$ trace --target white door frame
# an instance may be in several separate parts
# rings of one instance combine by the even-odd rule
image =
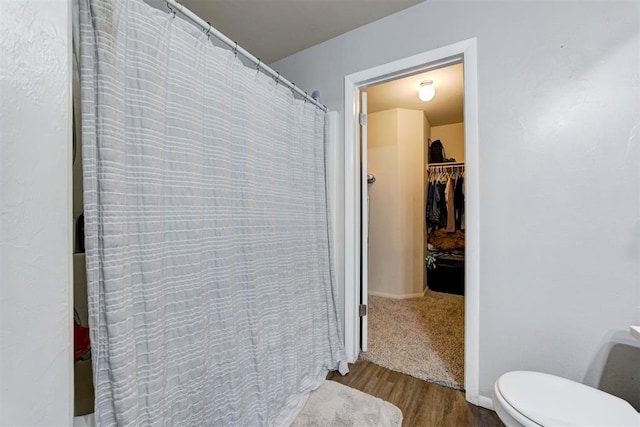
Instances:
[[[465,233],[466,237],[465,268],[465,378],[466,401],[479,405],[479,296],[480,292],[479,239],[479,166],[478,121],[477,40],[473,38],[345,76],[344,106],[345,200],[345,347],[349,361],[353,362],[357,359],[360,349],[360,328],[358,310],[360,298],[360,246],[361,242],[360,223],[361,194],[360,183],[360,145],[358,120],[359,108],[358,95],[361,88],[405,76],[459,62],[464,63],[464,119],[465,141],[465,200]]]
[[[361,285],[359,288],[362,294],[359,300],[359,304],[367,305],[368,279],[368,259],[369,253],[368,249],[369,241],[369,212],[368,173],[367,146],[368,142],[367,137],[367,125],[366,121],[367,109],[367,92],[359,92],[359,97],[360,101],[359,105],[360,111],[365,118],[364,122],[360,122],[357,126],[360,132],[360,152],[361,164],[360,189],[364,188],[368,191],[360,191],[360,204],[362,208],[360,211],[360,224],[364,225],[360,229],[362,245],[360,247],[361,270],[360,268],[361,280]],[[361,351],[366,352],[368,347],[368,331],[367,314],[366,311],[359,321],[360,333],[360,347]]]

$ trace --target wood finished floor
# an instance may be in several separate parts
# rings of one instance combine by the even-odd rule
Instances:
[[[428,382],[363,361],[359,361],[349,365],[350,373],[343,377],[337,372],[328,373],[327,379],[335,381],[390,402],[400,408],[403,414],[403,427],[416,426],[480,426],[484,427],[503,426],[495,412],[467,403],[463,392]]]

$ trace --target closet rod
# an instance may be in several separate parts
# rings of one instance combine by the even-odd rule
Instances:
[[[434,167],[439,166],[437,167],[448,166],[464,166],[465,163],[463,162],[443,162],[441,163],[432,163],[428,164],[428,167]]]
[[[165,0],[169,8],[173,11],[174,9],[178,11],[193,22],[201,27],[206,33],[214,36],[223,42],[237,53],[241,54],[252,62],[257,65],[258,69],[269,75],[279,83],[283,84],[325,112],[327,111],[327,107],[320,103],[289,81],[283,77],[277,72],[265,64],[258,58],[254,56],[231,39],[187,8],[175,0]]]

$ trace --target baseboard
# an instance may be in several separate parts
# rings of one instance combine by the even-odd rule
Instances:
[[[420,293],[404,294],[392,294],[381,292],[368,290],[368,295],[376,296],[380,297],[398,299],[406,299],[422,297],[425,295],[421,292]]]
[[[492,398],[480,395],[479,397],[478,395],[478,406],[491,410],[494,410]]]

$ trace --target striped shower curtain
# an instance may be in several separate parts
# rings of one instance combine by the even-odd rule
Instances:
[[[246,67],[231,51],[214,46],[204,33],[172,14],[150,8],[140,0],[81,0],[81,93],[88,290],[97,421],[99,425],[223,425],[252,426],[289,424],[300,410],[309,392],[320,385],[329,369],[347,370],[337,314],[330,259],[325,166],[325,114],[310,103],[294,99],[292,92],[256,70]]]

